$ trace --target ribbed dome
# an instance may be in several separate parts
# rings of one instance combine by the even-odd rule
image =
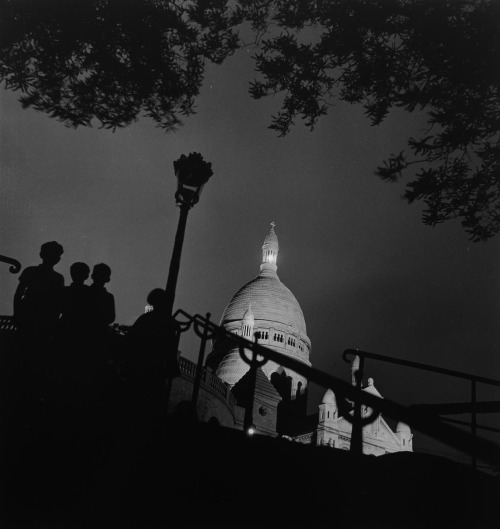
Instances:
[[[222,326],[233,321],[241,321],[250,303],[256,324],[258,326],[258,320],[264,320],[270,322],[275,322],[290,326],[295,330],[307,335],[304,317],[301,309],[296,299],[289,289],[280,281],[276,274],[264,272],[242,287],[232,298],[223,313],[220,324]]]
[[[259,276],[246,284],[233,296],[222,314],[220,325],[230,332],[251,340],[255,340],[258,344],[295,359],[309,366],[311,365],[309,358],[312,344],[307,336],[303,313],[294,295],[279,279],[277,273],[278,241],[272,222],[270,232],[266,237],[262,250],[262,259]],[[214,349],[207,359],[207,363],[215,370],[217,376],[232,387],[242,378],[249,369],[249,365],[242,360],[239,350],[230,340],[215,337],[214,342]],[[307,385],[306,377],[290,370],[285,370],[275,362],[269,361],[262,366],[263,373],[270,379],[272,374],[285,372],[292,380],[292,392],[303,391]]]

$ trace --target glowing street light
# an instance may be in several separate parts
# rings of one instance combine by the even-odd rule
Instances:
[[[246,431],[247,433],[247,435],[252,436],[256,433],[256,428],[253,424],[249,426]]]

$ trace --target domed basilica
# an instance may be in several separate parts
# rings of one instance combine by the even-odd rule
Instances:
[[[270,232],[265,239],[262,249],[262,262],[258,276],[240,289],[232,298],[223,313],[220,325],[230,332],[254,340],[259,344],[296,359],[308,366],[312,365],[309,360],[311,343],[307,335],[304,316],[298,302],[292,293],[280,280],[277,274],[277,261],[279,249],[278,239],[272,223]],[[215,341],[214,350],[208,362],[216,371],[217,376],[232,387],[240,380],[249,369],[249,365],[242,360],[238,350],[226,341]],[[294,394],[304,392],[308,381],[299,374],[284,369],[275,363],[269,361],[261,368],[269,380],[274,373],[291,377],[291,388]]]
[[[249,366],[241,357],[239,351],[230,340],[219,338],[214,341],[212,352],[208,355],[197,405],[198,418],[206,421],[213,420],[224,426],[243,428],[245,408],[253,401],[253,421],[258,433],[275,436],[280,434],[300,443],[324,445],[345,449],[350,447],[351,423],[340,414],[333,391],[328,388],[316,414],[307,415],[307,380],[301,375],[270,361],[258,369],[254,389],[249,378]],[[236,292],[227,305],[220,320],[220,326],[232,333],[246,338],[310,366],[311,342],[307,334],[305,319],[299,303],[292,293],[280,280],[277,273],[279,246],[274,223],[271,223],[271,230],[264,240],[259,274]],[[407,425],[400,423],[394,432],[381,415],[374,422],[363,427],[363,452],[378,455],[390,452],[412,450],[412,434]],[[179,401],[188,399],[196,365],[180,356],[181,376],[174,380],[170,405],[171,411]],[[372,377],[363,390],[380,397]],[[365,415],[371,411],[363,408]],[[248,400],[251,392],[254,399]]]

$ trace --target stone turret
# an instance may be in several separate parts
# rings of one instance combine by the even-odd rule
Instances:
[[[242,337],[247,339],[252,342],[254,337],[254,332],[253,332],[255,321],[253,313],[251,309],[251,305],[250,303],[247,310],[244,314],[242,319],[241,334]]]
[[[401,451],[413,451],[412,445],[412,441],[413,435],[410,428],[407,424],[402,422],[398,422],[396,429],[396,435],[399,440],[401,444]]]
[[[338,446],[338,430],[335,426],[335,422],[338,418],[338,408],[334,392],[329,388],[325,393],[322,402],[319,406],[319,415],[317,433],[317,444],[320,445]]]

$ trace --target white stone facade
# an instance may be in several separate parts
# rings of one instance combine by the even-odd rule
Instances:
[[[259,275],[240,289],[229,302],[222,316],[220,325],[228,331],[256,342],[280,353],[285,354],[310,366],[309,356],[311,349],[311,343],[307,335],[305,321],[301,308],[294,295],[280,280],[277,274],[277,261],[279,249],[278,241],[273,224],[271,230],[265,239],[262,249],[262,261]],[[232,387],[240,380],[249,369],[249,365],[242,359],[238,349],[222,342],[214,342],[214,353],[222,356],[216,368],[217,375]],[[292,392],[296,392],[299,387],[304,391],[308,383],[304,377],[290,370],[285,369],[285,373],[292,378]],[[272,374],[281,367],[273,362],[267,362],[262,368],[266,376],[270,379]]]
[[[377,456],[389,453],[403,451],[413,451],[412,442],[412,434],[408,426],[403,423],[398,423],[395,434],[380,414],[372,423],[363,427],[363,453]],[[338,416],[338,409],[335,397],[332,391],[328,390],[325,394],[322,403],[319,407],[319,416],[316,434],[316,444],[329,446],[349,450],[352,431],[352,424],[343,417]],[[373,383],[373,379],[369,379],[369,384],[364,390],[381,398]],[[372,414],[372,409],[362,406],[362,417],[366,418]],[[295,438],[300,442],[307,442],[305,435]],[[312,442],[312,434],[309,442]]]

